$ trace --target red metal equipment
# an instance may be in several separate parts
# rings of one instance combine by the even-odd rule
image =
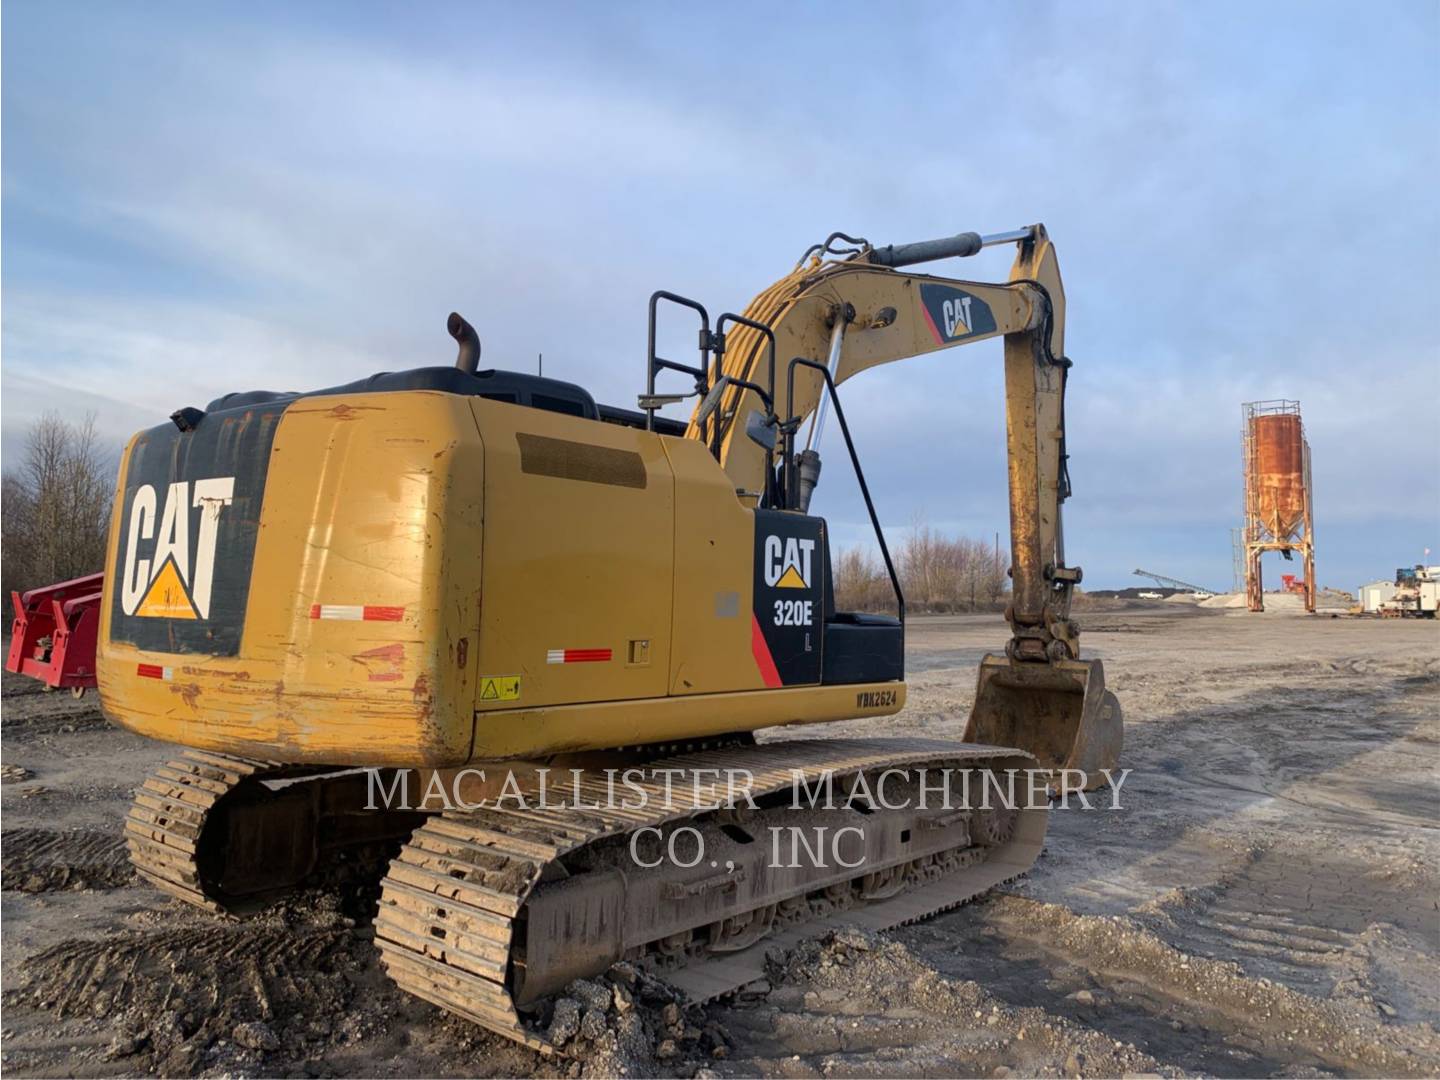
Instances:
[[[96,647],[103,572],[24,592],[11,592],[15,613],[6,670],[38,679],[51,688],[68,687],[75,698],[96,685]]]
[[[1281,574],[1282,592],[1304,595],[1308,595],[1308,588],[1305,580],[1298,579],[1297,575],[1293,574]]]

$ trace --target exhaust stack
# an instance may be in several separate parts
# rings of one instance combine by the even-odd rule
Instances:
[[[481,345],[478,334],[472,325],[456,312],[452,312],[447,319],[447,330],[459,345],[456,363],[456,367],[472,375],[477,371],[481,353]]]

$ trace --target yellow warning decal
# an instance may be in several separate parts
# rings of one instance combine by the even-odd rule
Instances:
[[[167,559],[162,568],[153,581],[136,611],[137,616],[193,620],[197,618],[195,610],[187,594],[173,559]]]
[[[521,676],[493,676],[480,678],[480,701],[504,701],[517,700],[520,696]]]
[[[793,588],[806,589],[808,585],[795,566],[790,566],[776,583],[776,587],[783,588]]]

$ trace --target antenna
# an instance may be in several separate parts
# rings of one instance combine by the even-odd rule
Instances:
[[[537,353],[537,375],[543,376],[543,352]]]

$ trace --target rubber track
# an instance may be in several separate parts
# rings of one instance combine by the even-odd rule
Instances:
[[[652,804],[639,809],[485,809],[441,814],[418,828],[389,867],[375,922],[376,942],[389,975],[403,990],[544,1053],[554,1049],[520,1019],[507,988],[514,922],[547,863],[597,840],[710,812],[710,807],[683,808],[694,792],[675,784],[668,809],[664,804],[664,783],[648,783]],[[645,771],[681,769],[748,770],[753,797],[789,789],[797,772],[811,782],[828,770],[838,777],[864,770],[944,762],[1026,757],[1016,750],[924,739],[791,740],[786,742],[690,754],[648,763]],[[1007,858],[967,868],[894,897],[841,913],[843,919],[881,928],[915,920],[957,904],[1023,872],[1039,856],[1046,818],[1042,811],[1023,811],[1015,839],[1003,851]],[[750,981],[752,966],[766,950],[754,949],[692,964],[667,978],[700,1000],[717,997]],[[771,945],[814,933],[821,920],[790,927],[762,942]],[[598,779],[581,781],[579,794],[584,802],[605,802],[606,784]]]
[[[168,762],[146,779],[136,793],[124,826],[131,861],[140,876],[162,890],[193,905],[220,915],[227,910],[204,894],[196,864],[197,844],[208,814],[217,802],[241,783],[264,773],[287,771],[282,763],[253,760],[188,749],[182,758]]]

